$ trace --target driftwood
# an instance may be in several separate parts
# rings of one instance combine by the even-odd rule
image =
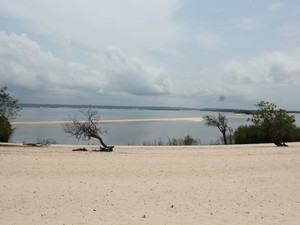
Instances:
[[[114,147],[115,146],[108,146],[104,147],[100,146],[100,149],[95,150],[91,150],[91,151],[98,152],[112,152]],[[76,149],[71,150],[74,151],[83,151],[85,152],[89,150],[85,148],[78,148]]]
[[[78,149],[74,149],[71,151],[89,151],[85,148],[76,148]]]
[[[34,147],[38,147],[47,146],[47,144],[35,143],[25,143],[22,145]]]

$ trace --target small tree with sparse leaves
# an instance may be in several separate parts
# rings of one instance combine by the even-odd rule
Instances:
[[[204,116],[205,124],[205,125],[209,126],[216,127],[219,129],[222,134],[224,143],[225,145],[229,143],[227,141],[227,137],[226,135],[227,131],[231,131],[232,130],[228,125],[227,119],[225,115],[221,113],[218,113],[218,117],[212,116],[213,115],[208,115]]]
[[[89,140],[92,138],[94,138],[100,141],[100,149],[106,151],[112,151],[113,147],[114,146],[108,146],[106,145],[101,137],[102,134],[107,132],[102,128],[104,127],[99,126],[100,122],[100,116],[96,110],[90,108],[89,109],[81,110],[80,113],[83,117],[82,119],[75,118],[77,117],[72,118],[64,124],[64,130],[65,132],[74,136],[75,136],[79,141],[80,139],[84,141]]]

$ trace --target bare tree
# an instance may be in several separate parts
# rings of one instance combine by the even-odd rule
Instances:
[[[205,121],[205,125],[210,126],[217,127],[219,129],[223,136],[224,143],[226,146],[227,142],[228,144],[226,134],[227,130],[231,132],[232,132],[232,128],[229,127],[227,123],[227,119],[226,116],[220,113],[218,113],[218,117],[215,117],[211,115],[208,115],[204,116]]]
[[[104,142],[100,135],[107,132],[102,127],[96,126],[100,124],[100,116],[97,111],[97,110],[89,108],[88,109],[82,110],[79,112],[84,116],[83,120],[79,120],[75,117],[72,118],[64,124],[64,130],[65,132],[74,136],[79,140],[81,140],[80,139],[84,141],[89,140],[92,138],[94,138],[100,141],[100,150],[107,151],[112,151],[114,146],[107,146]]]

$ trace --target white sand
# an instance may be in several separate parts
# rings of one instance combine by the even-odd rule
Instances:
[[[57,145],[46,147],[32,147],[0,146],[0,225],[27,224],[33,225],[38,224],[72,224],[76,225],[93,224],[118,225],[122,224],[179,225],[206,225],[219,224],[242,225],[246,224],[257,225],[261,224],[278,225],[300,225],[300,143],[292,143],[289,148],[277,148],[271,144],[261,145],[207,146],[185,147],[156,147],[116,146],[114,152],[110,153],[96,152],[75,152],[71,150],[82,146]]]

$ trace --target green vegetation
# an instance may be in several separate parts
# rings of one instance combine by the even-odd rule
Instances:
[[[277,109],[277,106],[275,104],[263,101],[261,101],[254,105],[259,109],[253,111],[252,116],[250,120],[253,124],[249,126],[241,126],[234,132],[235,144],[261,143],[273,143],[278,146],[288,146],[284,143],[287,141],[300,141],[300,129],[296,127],[295,122],[294,116],[289,115],[286,110],[282,109]]]
[[[192,136],[188,135],[187,135],[183,138],[177,139],[173,138],[169,138],[168,141],[168,145],[199,145],[200,143],[201,142],[195,139]]]
[[[143,145],[146,146],[163,146],[165,145],[164,141],[160,138],[156,139],[151,141],[147,140],[143,142]]]
[[[248,126],[244,125],[237,128],[234,132],[234,140],[235,144],[243,144],[266,143],[268,142],[265,134],[261,127],[259,126],[252,125]]]
[[[0,118],[0,142],[8,142],[13,133],[14,130],[11,125],[9,121],[6,117],[1,115]]]
[[[168,138],[168,140],[169,141],[165,142],[160,138],[156,139],[158,140],[148,141],[144,141],[143,144],[145,146],[175,146],[192,145],[198,145],[202,143],[200,141],[195,139],[189,135],[187,135],[183,138]]]
[[[11,97],[7,91],[7,87],[2,87],[0,90],[0,142],[8,142],[10,139],[14,131],[10,123],[17,115],[21,108],[17,105],[18,101],[18,100]]]
[[[37,139],[37,143],[42,145],[46,145],[57,144],[57,141],[55,139],[47,138],[45,139]]]

